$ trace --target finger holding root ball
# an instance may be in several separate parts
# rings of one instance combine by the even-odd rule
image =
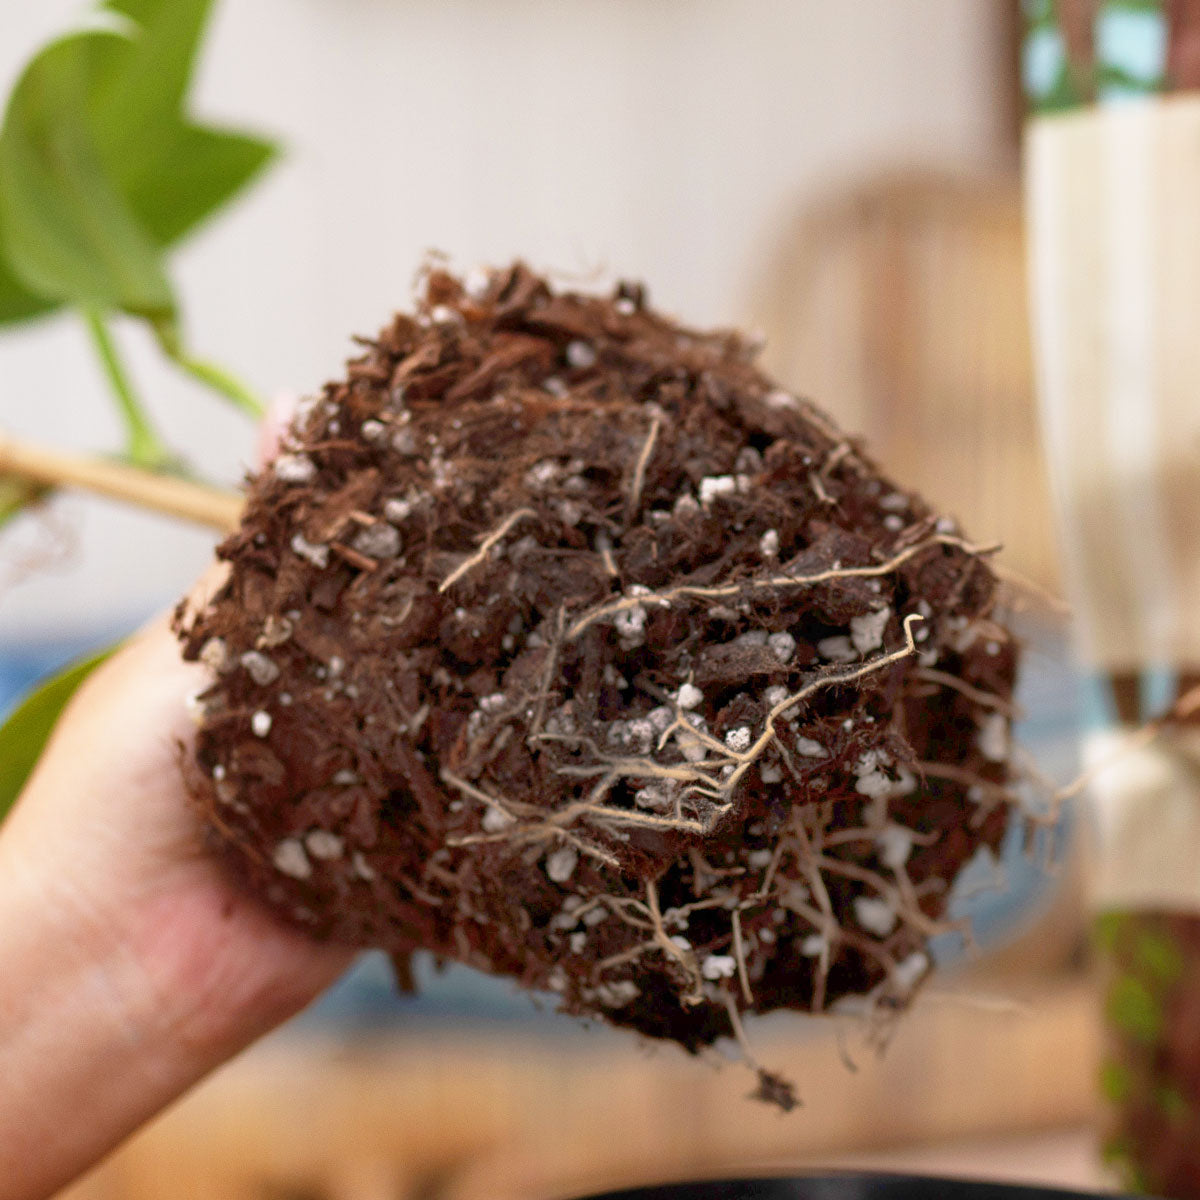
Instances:
[[[231,574],[209,604],[176,615],[186,654],[213,667],[189,782],[217,841],[248,885],[283,914],[322,935],[389,951],[401,966],[419,948],[557,995],[563,1009],[697,1049],[736,1036],[759,1075],[758,1095],[787,1108],[796,1102],[790,1083],[752,1063],[740,1016],[783,1008],[820,1013],[855,999],[879,1012],[904,1008],[929,970],[928,938],[946,926],[949,887],[980,846],[997,847],[1009,823],[1008,742],[1016,648],[992,614],[995,579],[982,554],[918,498],[890,483],[826,415],[771,383],[737,334],[693,332],[652,311],[636,285],[602,297],[558,291],[521,264],[464,281],[438,269],[427,273],[415,315],[396,316],[336,383],[302,406],[280,456],[251,483],[242,527],[219,550]]]

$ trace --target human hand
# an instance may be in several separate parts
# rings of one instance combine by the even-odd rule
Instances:
[[[199,814],[187,797],[179,763],[193,735],[185,698],[204,683],[204,668],[183,662],[166,616],[149,625],[87,681],[67,710],[0,837],[0,1200],[23,1200],[48,1194],[89,1166],[113,1145],[213,1068],[308,1003],[347,967],[352,951],[311,941],[239,890],[226,868],[207,851]]]

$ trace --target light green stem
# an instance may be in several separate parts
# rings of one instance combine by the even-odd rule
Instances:
[[[265,406],[251,390],[222,368],[193,356],[186,351],[178,334],[173,326],[156,323],[154,327],[160,347],[165,355],[184,372],[216,392],[242,411],[257,420],[265,416]]]
[[[128,459],[135,464],[152,469],[160,469],[172,461],[172,456],[152,426],[121,361],[114,341],[102,313],[88,309],[82,315],[117,401],[118,407],[126,428]]]

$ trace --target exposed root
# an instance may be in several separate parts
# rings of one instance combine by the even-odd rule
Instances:
[[[1105,755],[1082,772],[1073,781],[1054,792],[1054,799],[1061,802],[1073,799],[1085,790],[1100,775],[1127,756],[1152,744],[1161,734],[1163,727],[1161,722],[1153,722],[1130,732],[1119,739]]]
[[[532,815],[541,811],[535,806],[516,801],[496,799],[468,781],[461,778],[445,767],[439,772],[442,781],[462,792],[467,796],[498,812],[515,824],[519,815]]]
[[[680,998],[684,1004],[692,1005],[703,1003],[703,981],[694,954],[678,946],[666,932],[659,907],[657,888],[655,882],[648,882],[647,887],[647,905],[653,928],[655,942],[669,959],[674,959],[681,967],[688,981],[687,989]]]
[[[819,912],[809,918],[822,937],[822,943],[818,956],[817,973],[813,987],[812,1012],[818,1013],[824,1010],[827,985],[833,947],[841,939],[843,932],[834,912],[832,902],[818,866],[808,833],[801,818],[793,821],[793,827],[799,839],[799,865],[818,904]]]
[[[560,839],[582,854],[594,859],[603,865],[618,870],[621,865],[616,856],[564,829],[545,824],[535,826],[523,826],[505,832],[471,834],[446,837],[445,846],[453,848],[461,848],[477,845],[507,842],[534,842]]]
[[[739,910],[735,908],[731,913],[732,941],[732,948],[737,967],[738,977],[744,1002],[749,1007],[753,1007],[754,999],[749,980],[745,958],[745,952]]]
[[[1019,804],[1019,799],[1011,789],[967,769],[946,763],[923,761],[914,762],[913,767],[929,778],[942,779],[957,783],[969,789],[976,788],[982,796],[988,797],[980,805],[981,811],[986,811],[998,803]]]
[[[830,494],[826,488],[822,476],[816,472],[810,472],[809,477],[809,481],[814,493],[823,505],[832,505],[836,503],[835,499]]]
[[[939,534],[914,544],[882,563],[868,566],[831,568],[807,575],[782,575],[711,586],[682,585],[656,592],[627,596],[598,605],[577,619],[568,632],[568,639],[572,641],[592,625],[636,606],[653,605],[668,607],[678,599],[712,600],[745,595],[750,593],[814,585],[839,579],[879,577],[888,574],[923,552],[937,546],[953,546],[973,555],[982,556],[993,552],[999,547],[978,547],[952,535]]]
[[[551,691],[551,683],[557,666],[562,644],[565,621],[565,608],[560,606],[557,613],[554,637],[547,650],[546,661],[538,686],[535,711],[531,720],[527,743],[532,746],[541,732]]]
[[[854,453],[854,446],[848,439],[842,438],[831,449],[821,466],[818,473],[821,478],[828,479],[841,463]]]
[[[757,1061],[749,1042],[734,997],[726,992],[723,997],[732,1033],[745,1065],[756,1074],[757,1086],[751,1097],[776,1107],[786,1113],[801,1105],[793,1083],[784,1076],[766,1069]]]
[[[0,601],[13,588],[37,575],[66,565],[77,555],[79,547],[78,535],[70,519],[50,503],[38,501],[24,509],[24,518],[31,523],[31,537],[24,539],[12,533],[10,525],[5,531],[6,539],[5,548],[8,552],[0,562]],[[22,541],[28,544],[15,544]]]
[[[611,853],[562,828],[545,821],[521,825],[518,814],[528,816],[542,811],[536,807],[516,801],[497,799],[446,769],[442,769],[440,779],[503,815],[508,823],[508,827],[500,831],[447,837],[445,844],[450,847],[464,847],[472,845],[510,841],[531,842],[561,838],[580,852],[610,867],[620,867],[619,860]]]
[[[635,464],[626,511],[627,524],[632,525],[639,510],[641,495],[644,485],[646,469],[653,454],[663,419],[662,412],[655,409],[652,413],[649,431]]]
[[[737,1004],[733,996],[726,991],[722,997],[728,1013],[731,1027],[735,1041],[738,1046],[745,1064],[756,1072],[762,1070],[750,1044],[740,1017]]]
[[[815,863],[816,867],[829,873],[858,881],[877,892],[888,903],[900,920],[917,930],[927,938],[951,931],[951,924],[931,919],[914,904],[907,901],[901,888],[888,882],[876,872],[844,860],[823,855],[817,855]]]
[[[1060,617],[1070,617],[1073,611],[1071,605],[1063,598],[1029,577],[1002,562],[994,562],[991,569],[998,578],[1011,592],[1037,602],[1037,606],[1046,610]]]
[[[519,520],[537,515],[529,508],[521,508],[512,513],[494,530],[486,536],[480,545],[479,550],[468,558],[446,577],[438,587],[438,594],[444,593],[473,569],[484,561],[496,544],[502,540]]]
[[[914,678],[925,680],[955,690],[977,705],[1000,712],[1014,720],[1020,719],[1023,714],[1017,705],[1001,697],[973,686],[956,676],[933,668],[917,667],[912,672]]]
[[[674,721],[659,737],[660,752],[675,731],[682,731],[717,757],[701,762],[662,763],[650,757],[614,757],[596,753],[599,761],[592,765],[559,767],[557,772],[574,778],[600,778],[589,798],[571,804],[547,820],[559,826],[581,818],[609,824],[677,831],[706,837],[733,809],[735,792],[742,779],[776,739],[776,723],[780,717],[821,689],[848,684],[885,668],[917,651],[912,628],[924,618],[912,613],[904,619],[905,646],[853,667],[824,673],[778,703],[767,714],[762,732],[746,751],[736,752],[709,734],[692,726],[678,707]],[[673,816],[663,816],[604,805],[597,801],[621,779],[659,779],[684,784]],[[582,743],[583,739],[570,735],[541,734],[542,740]],[[690,801],[695,815],[685,817],[682,806]]]

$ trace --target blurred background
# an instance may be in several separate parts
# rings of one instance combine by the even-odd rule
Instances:
[[[426,251],[443,250],[462,267],[518,257],[586,281],[633,275],[648,281],[654,301],[691,323],[772,326],[771,362],[858,428],[895,426],[907,391],[924,386],[884,332],[893,317],[929,347],[933,328],[956,308],[930,312],[920,272],[945,265],[968,294],[972,258],[1002,258],[1005,234],[1012,263],[987,262],[1020,310],[1017,242],[1015,5],[999,0],[855,0],[847,5],[808,0],[600,0],[241,0],[219,4],[196,85],[195,108],[206,117],[258,128],[285,143],[285,159],[241,204],[186,244],[178,278],[192,342],[240,371],[262,392],[311,390],[340,371],[353,333],[374,333],[403,302]],[[207,560],[205,539],[171,530],[160,543],[152,519],[70,502],[84,523],[70,563],[88,578],[86,611],[59,576],[46,575],[4,595],[0,636],[92,630],[97,621],[123,622],[150,603],[169,602]],[[3,337],[3,422],[15,432],[45,433],[82,448],[112,443],[118,433],[108,405],[83,400],[100,386],[79,324],[67,318]],[[232,482],[251,458],[245,427],[164,368],[141,331],[129,329],[124,346],[162,425],[202,463]],[[76,0],[45,0],[35,5],[5,5],[0,21],[0,81],[7,90],[32,51],[85,7]],[[916,168],[934,169],[952,193],[944,208],[980,208],[943,229],[919,227],[911,201],[885,181]],[[938,403],[950,412],[957,383],[937,379]],[[827,262],[807,262],[806,238],[826,244]],[[818,270],[839,277],[830,308]],[[815,312],[800,318],[785,310],[810,301]],[[998,391],[1007,381],[998,378],[969,385]],[[868,344],[863,320],[877,325]]]
[[[1043,771],[1061,782],[1075,773],[1075,729],[1088,708],[1052,597],[1061,586],[1033,399],[1018,166],[1021,113],[1017,0],[229,0],[219,5],[198,78],[195,110],[281,138],[285,160],[231,212],[187,243],[177,271],[192,342],[267,393],[309,392],[340,371],[354,332],[373,333],[406,298],[426,252],[441,249],[458,268],[519,257],[576,282],[646,279],[654,302],[690,323],[762,330],[767,368],[858,431],[895,475],[959,517],[976,540],[1003,540],[1027,656],[1022,737]],[[650,1179],[855,1163],[1083,1184],[1104,1183],[1089,1130],[1100,1033],[1079,964],[1084,928],[1074,856],[1064,850],[1049,871],[1014,844],[1003,865],[1004,893],[985,869],[961,904],[977,916],[984,953],[968,962],[953,945],[943,955],[956,963],[877,1059],[852,1027],[768,1019],[751,1031],[762,1057],[794,1075],[808,1107],[784,1121],[744,1100],[745,1075],[560,1020],[496,982],[428,967],[418,1000],[394,999],[384,965],[370,958],[329,999],[215,1077],[70,1193],[76,1200],[168,1197],[374,1198],[553,1196]],[[18,521],[0,548],[0,708],[38,674],[174,602],[211,557],[212,535],[99,500],[70,496]],[[0,425],[33,439],[91,451],[116,446],[119,432],[78,322],[64,318],[0,334]],[[254,458],[253,433],[163,365],[142,330],[128,324],[117,335],[164,431],[215,477],[234,485]],[[0,11],[0,83],[6,91],[33,50],[81,10],[76,0],[41,0]]]

